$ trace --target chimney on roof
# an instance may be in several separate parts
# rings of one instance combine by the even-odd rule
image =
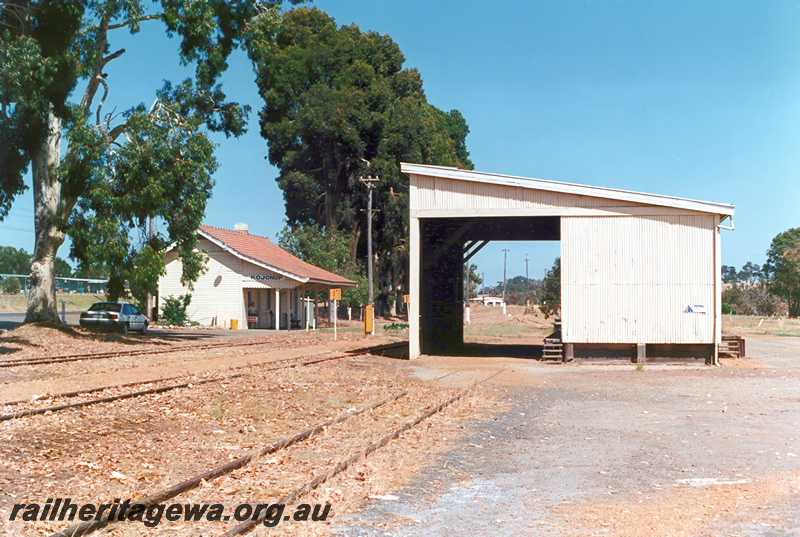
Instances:
[[[234,231],[242,233],[249,234],[248,228],[248,224],[246,223],[236,223],[234,226]]]

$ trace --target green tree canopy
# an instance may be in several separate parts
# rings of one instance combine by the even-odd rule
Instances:
[[[56,257],[55,262],[55,272],[58,277],[68,278],[73,276],[73,272],[72,268],[68,262],[60,257]]]
[[[314,224],[291,227],[287,226],[279,233],[278,243],[284,250],[313,265],[328,271],[341,275],[358,283],[356,288],[344,288],[342,295],[342,306],[357,307],[367,303],[367,290],[366,281],[362,274],[362,264],[357,261],[353,262],[350,256],[349,236],[334,229],[326,229]]]
[[[458,111],[444,112],[426,102],[419,71],[403,68],[404,57],[396,43],[388,36],[372,32],[363,32],[355,25],[338,27],[332,18],[317,9],[300,8],[286,13],[273,48],[250,49],[257,75],[257,82],[265,103],[260,113],[261,132],[269,143],[268,160],[280,170],[278,182],[284,193],[288,227],[293,228],[313,225],[343,233],[349,238],[351,262],[365,255],[366,203],[367,190],[359,181],[360,176],[370,174],[381,177],[375,191],[375,247],[380,286],[397,292],[405,279],[408,256],[405,240],[407,236],[408,179],[400,174],[399,163],[403,161],[471,168],[465,140],[468,133],[467,123]]]
[[[0,157],[0,219],[7,214],[13,200],[25,190],[23,178],[28,168],[32,171],[36,238],[30,269],[32,284],[26,321],[57,320],[54,271],[56,253],[68,232],[73,241],[72,256],[85,266],[100,266],[115,281],[147,273],[140,283],[151,290],[163,266],[164,245],[175,242],[184,263],[183,282],[190,282],[198,277],[203,261],[195,251],[196,235],[211,190],[216,163],[207,133],[211,131],[236,136],[244,131],[246,108],[227,100],[218,82],[232,50],[243,42],[257,50],[267,47],[279,23],[278,0],[259,3],[248,0],[162,0],[154,2],[139,0],[0,1]],[[134,35],[148,21],[160,21],[168,34],[180,37],[179,60],[195,67],[194,77],[181,82],[164,84],[152,106],[134,105],[119,117],[105,112],[102,106],[115,84],[107,75],[105,66],[123,56],[126,50],[113,48],[112,35],[123,30]],[[165,220],[167,232],[137,240],[131,229],[143,227],[148,216]]]
[[[473,263],[469,265],[468,270],[468,288],[469,294],[468,298],[476,298],[478,295],[478,289],[483,283],[482,277],[478,274],[477,269],[478,269],[477,265]]]
[[[762,270],[759,265],[752,262],[748,261],[737,274],[737,279],[742,282],[749,283],[753,283],[764,277],[763,276]]]
[[[13,276],[5,278],[0,278],[0,290],[5,294],[17,294],[20,292],[21,288],[20,282],[18,278]]]
[[[8,246],[0,246],[0,274],[13,274],[24,275],[28,273],[30,268],[30,255],[23,249],[18,249]],[[73,276],[72,268],[68,262],[60,257],[56,257],[55,262],[55,272],[58,277],[69,277]]]
[[[544,281],[541,310],[545,317],[556,316],[560,316],[561,306],[560,264],[560,256],[554,262],[553,266],[547,273]]]
[[[739,281],[738,273],[735,266],[722,265],[721,270],[722,281],[725,283],[735,283]]]
[[[0,246],[0,274],[12,274],[23,275],[28,273],[30,268],[30,255],[23,249],[19,249],[9,246]]]
[[[769,290],[787,302],[790,317],[798,317],[800,313],[800,228],[792,228],[774,237],[767,253],[767,260],[763,268],[764,273],[769,281]]]

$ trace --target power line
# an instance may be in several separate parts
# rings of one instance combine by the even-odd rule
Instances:
[[[34,233],[34,230],[30,229],[25,229],[9,226],[7,226],[0,224],[0,228],[5,229],[11,230],[12,231],[25,232]]]
[[[25,213],[34,214],[34,210],[32,209],[25,208],[19,207],[12,207],[9,211],[9,213],[17,212],[21,212]]]
[[[33,214],[19,214],[11,212],[9,212],[4,218],[4,219],[9,218],[15,218],[20,219],[31,220],[35,219]]]

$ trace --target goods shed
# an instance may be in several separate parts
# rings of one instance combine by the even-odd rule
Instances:
[[[205,326],[217,326],[222,328],[255,329],[259,328],[279,330],[303,327],[313,322],[308,308],[304,302],[304,294],[309,291],[327,291],[331,289],[357,286],[355,282],[305,262],[279,247],[265,237],[249,234],[247,224],[236,224],[234,231],[203,225],[198,231],[198,249],[206,251],[208,256],[207,269],[194,285],[190,304],[187,312],[191,320]],[[166,253],[166,273],[158,281],[159,300],[162,304],[165,297],[182,295],[191,292],[181,284],[182,265],[175,249]]]
[[[403,163],[401,169],[410,179],[410,357],[415,358],[422,354],[457,353],[463,343],[463,264],[487,242],[496,240],[561,241],[561,337],[566,357],[595,353],[631,352],[638,359],[661,355],[702,357],[715,364],[721,339],[721,260],[720,227],[734,212],[733,205],[597,187],[424,165]]]

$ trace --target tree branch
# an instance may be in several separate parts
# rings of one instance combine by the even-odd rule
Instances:
[[[126,130],[127,126],[127,122],[123,122],[122,124],[118,125],[109,131],[107,135],[108,139],[108,143],[112,143]]]
[[[113,30],[118,29],[142,22],[150,20],[156,20],[161,18],[163,14],[153,14],[134,19],[128,20],[117,24],[111,25],[106,25],[106,30]],[[90,27],[82,31],[81,33],[89,33],[98,30],[102,27],[102,21],[101,24],[97,26]]]
[[[100,24],[97,28],[97,35],[95,39],[95,52],[96,62],[92,70],[91,77],[81,101],[80,110],[87,114],[99,85],[100,76],[104,65],[102,56],[105,50],[107,43],[107,29],[110,19],[110,15],[106,14],[101,19]]]
[[[106,64],[124,54],[126,51],[125,49],[121,49],[102,59],[100,63],[100,69],[104,68]]]
[[[26,18],[21,15],[20,13],[27,15],[28,9],[33,9],[26,6],[11,3],[3,2],[0,6],[0,11],[5,11],[10,13],[16,18],[19,23],[21,29],[25,28],[26,24]],[[3,23],[4,26],[13,27],[13,26],[9,24]]]
[[[103,78],[102,75],[97,75],[98,82],[103,85],[104,89],[104,93],[102,98],[98,106],[96,113],[96,124],[98,127],[101,123],[100,116],[101,118],[101,110],[106,99],[108,94],[108,85]]]
[[[138,23],[150,20],[157,20],[161,18],[163,14],[154,14],[152,15],[148,15],[138,19],[126,21],[124,22],[109,26],[107,30],[113,30],[125,27],[135,23]]]

